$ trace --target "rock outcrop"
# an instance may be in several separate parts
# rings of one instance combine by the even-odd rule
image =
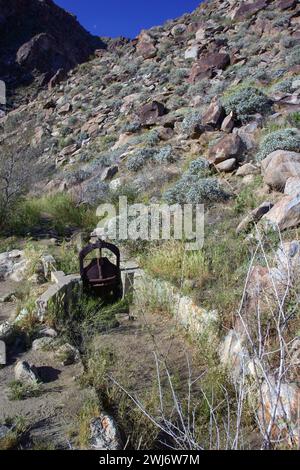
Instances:
[[[77,22],[76,18],[59,7],[51,0],[0,0],[0,78],[6,82],[8,88],[11,92],[20,85],[25,85],[37,79],[39,84],[47,83],[60,70],[68,71],[79,63],[85,62],[95,50],[104,47],[104,43],[91,35]]]

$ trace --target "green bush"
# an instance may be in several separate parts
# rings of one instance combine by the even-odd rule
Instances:
[[[287,63],[289,66],[293,66],[300,65],[300,46],[298,45],[291,49],[291,51],[287,58]]]
[[[181,204],[195,204],[207,202],[214,202],[223,201],[227,199],[229,195],[222,188],[218,179],[211,176],[209,162],[201,157],[191,163],[189,169],[184,173],[179,181],[165,192],[163,198],[170,204],[178,203]]]
[[[259,151],[257,155],[257,160],[260,161],[268,155],[273,152],[277,150],[300,151],[300,133],[298,129],[294,128],[288,128],[279,130],[272,132],[264,137],[261,141]]]
[[[28,398],[37,397],[41,394],[40,384],[36,383],[30,384],[23,383],[19,381],[14,381],[9,384],[10,393],[9,391],[9,400],[14,401],[24,400]]]
[[[242,122],[247,122],[256,113],[267,114],[271,110],[272,106],[272,102],[263,92],[256,88],[252,86],[247,86],[239,88],[224,96],[222,100],[222,103],[227,113],[234,112],[237,118]]]

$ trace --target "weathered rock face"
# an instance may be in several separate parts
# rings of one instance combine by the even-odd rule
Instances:
[[[262,9],[267,5],[267,1],[265,0],[259,0],[253,3],[249,2],[242,2],[241,6],[236,9],[232,17],[233,20],[242,20],[247,18],[253,15]]]
[[[211,52],[204,55],[193,65],[189,79],[190,82],[193,83],[203,78],[209,78],[213,76],[214,71],[220,70],[224,70],[228,66],[230,62],[230,58],[228,54],[224,53],[215,52]]]
[[[287,181],[291,177],[300,177],[300,153],[278,150],[268,155],[261,163],[262,173],[264,178],[264,182],[271,187],[275,189],[283,190]]]
[[[104,47],[103,42],[92,36],[77,22],[76,18],[59,7],[51,0],[0,0],[0,79],[4,80],[8,86],[14,88],[21,84],[28,83],[36,77],[44,76],[44,81],[49,81],[59,69],[67,70],[88,59],[95,49]]]
[[[24,252],[18,250],[14,250],[10,252],[0,253],[0,280],[3,280],[9,278],[17,282],[18,282],[24,279],[29,262],[25,257]]]

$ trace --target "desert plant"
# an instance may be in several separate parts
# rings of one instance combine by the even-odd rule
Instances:
[[[267,114],[271,110],[272,104],[271,100],[260,90],[252,86],[242,86],[231,90],[223,97],[222,102],[224,106],[227,113],[234,112],[239,120],[243,122],[247,121],[256,113]]]
[[[259,151],[256,158],[259,161],[263,159],[268,155],[273,152],[277,150],[281,150],[294,151],[296,152],[300,150],[300,131],[296,128],[287,128],[275,131],[268,134],[264,137],[260,143]]]

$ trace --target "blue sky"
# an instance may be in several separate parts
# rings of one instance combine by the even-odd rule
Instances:
[[[187,12],[193,11],[201,2],[201,0],[54,0],[58,5],[75,14],[82,25],[88,30],[95,35],[116,37],[117,36],[135,37],[139,33],[141,29],[147,29],[154,26],[163,24],[165,20],[178,17]]]

